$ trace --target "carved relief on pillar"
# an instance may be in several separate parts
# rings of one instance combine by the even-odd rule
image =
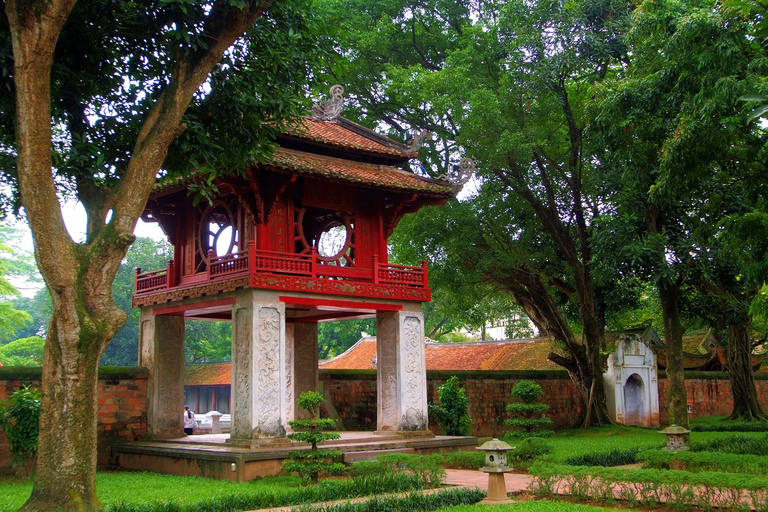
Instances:
[[[233,353],[234,391],[233,417],[231,438],[249,438],[251,429],[251,390],[250,386],[251,362],[250,318],[253,311],[249,308],[241,308],[236,310],[234,317],[235,329],[234,349]]]
[[[381,321],[377,328],[378,348],[377,360],[379,413],[378,422],[380,430],[397,428],[398,403],[397,370],[397,321],[393,314],[388,314]]]
[[[257,423],[262,434],[269,436],[280,436],[284,434],[280,419],[281,404],[280,361],[280,312],[274,307],[264,307],[259,310],[259,346],[256,353],[258,369],[257,383],[258,417]]]
[[[153,331],[153,326],[151,320],[144,320],[141,322],[140,337],[140,342],[139,365],[148,368],[151,372],[154,366]]]
[[[427,426],[427,419],[425,415],[425,405],[424,400],[426,385],[425,353],[421,319],[414,316],[407,316],[403,323],[402,356],[405,363],[403,368],[404,382],[404,407],[401,428],[405,430],[425,430]]]
[[[295,324],[291,323],[286,325],[285,356],[285,381],[284,402],[286,413],[286,419],[289,421],[295,419],[294,398],[294,389],[295,385],[294,370],[294,361],[296,349],[295,332]]]

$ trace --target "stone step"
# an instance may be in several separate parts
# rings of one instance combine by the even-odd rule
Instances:
[[[356,451],[343,453],[343,462],[348,464],[363,460],[375,460],[378,456],[390,453],[402,453],[413,454],[417,452],[412,448],[401,448],[399,449],[371,450],[367,451]]]

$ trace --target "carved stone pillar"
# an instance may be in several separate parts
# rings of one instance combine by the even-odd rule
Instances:
[[[144,308],[141,312],[139,342],[139,365],[149,369],[148,389],[148,415],[147,438],[167,438],[180,437],[184,434],[182,420],[184,393],[184,337],[185,333],[184,318],[179,316],[153,316],[151,308]]]
[[[378,392],[377,409],[378,432],[418,433],[428,434],[427,390],[424,327],[423,315],[420,311],[382,312],[377,313],[377,388]]]
[[[298,408],[298,397],[304,391],[318,391],[318,323],[295,323],[294,330],[294,397],[293,406],[296,418],[305,418],[309,417],[308,413]]]
[[[239,292],[233,309],[232,322],[232,421],[230,443],[243,445],[289,443],[284,437],[286,430],[286,349],[285,307],[277,298],[258,290],[247,289]]]

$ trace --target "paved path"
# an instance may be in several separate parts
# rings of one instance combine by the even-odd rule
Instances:
[[[476,487],[486,491],[488,490],[488,474],[482,472],[478,470],[469,470],[447,469],[444,484],[456,486],[471,487]],[[524,474],[506,473],[505,480],[507,492],[515,494],[526,490],[531,479],[529,475]]]
[[[444,484],[450,486],[457,486],[474,488],[476,487],[486,491],[488,487],[488,475],[478,470],[469,470],[447,469]],[[506,473],[505,478],[507,492],[511,494],[516,494],[526,489],[531,478],[530,475]],[[325,506],[350,502],[355,503],[369,500],[371,496],[359,498],[320,503],[316,506]],[[289,512],[298,505],[280,507],[260,510],[251,512]],[[424,494],[430,494],[441,491],[441,489],[424,490]],[[401,496],[409,493],[402,493]]]

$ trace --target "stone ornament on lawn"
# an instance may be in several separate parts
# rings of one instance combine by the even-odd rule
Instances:
[[[690,450],[685,444],[688,435],[691,431],[683,427],[673,424],[658,432],[667,435],[667,444],[665,450],[675,451]]]
[[[507,495],[504,473],[513,471],[513,468],[507,465],[507,450],[516,449],[505,442],[495,438],[476,448],[485,452],[485,466],[480,470],[489,474],[489,478],[488,493],[486,498],[478,503],[480,504],[505,504],[514,502]]]

